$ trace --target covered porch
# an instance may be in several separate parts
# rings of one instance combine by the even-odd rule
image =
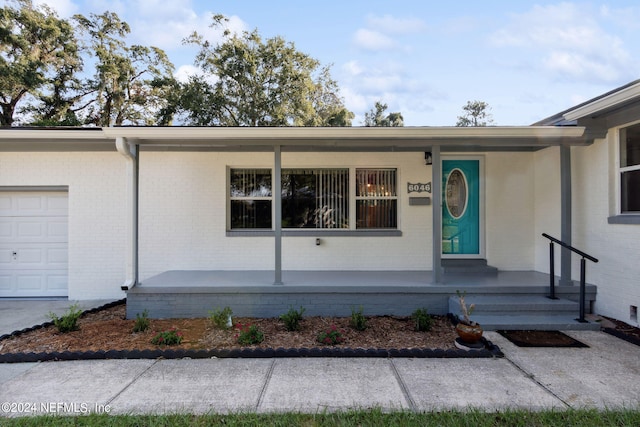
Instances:
[[[118,151],[127,158],[127,209],[128,214],[127,279],[121,288],[127,292],[129,318],[147,309],[152,317],[175,317],[206,316],[209,310],[230,305],[238,316],[278,316],[293,306],[304,306],[308,315],[350,315],[352,308],[363,307],[364,313],[406,315],[423,306],[434,314],[448,314],[455,291],[467,292],[469,302],[477,302],[476,316],[488,316],[485,323],[490,327],[494,313],[499,311],[509,324],[521,326],[527,323],[518,313],[534,309],[555,318],[553,322],[529,322],[537,328],[551,324],[570,330],[579,311],[570,302],[543,301],[548,292],[549,276],[539,271],[539,266],[522,260],[538,257],[534,234],[518,231],[519,223],[534,219],[531,209],[525,208],[512,215],[513,201],[501,196],[503,185],[513,178],[522,180],[519,169],[511,167],[513,177],[503,168],[499,183],[492,177],[490,190],[497,203],[505,203],[502,216],[510,215],[508,228],[501,230],[502,220],[489,217],[493,224],[480,232],[481,249],[473,260],[499,258],[502,264],[495,272],[471,271],[463,274],[447,273],[446,263],[450,260],[443,253],[443,243],[448,237],[443,228],[443,158],[461,156],[490,157],[497,168],[514,153],[525,166],[533,157],[522,157],[550,147],[558,147],[558,179],[552,184],[560,199],[553,215],[554,230],[564,242],[571,245],[571,146],[589,145],[594,138],[581,127],[500,127],[492,128],[176,128],[104,128],[104,133],[115,139]],[[139,211],[139,199],[152,200],[140,191],[140,160],[150,156],[170,165],[175,157],[198,164],[200,172],[215,164],[219,171],[237,164],[253,166],[258,158],[260,166],[272,171],[270,229],[236,230],[222,219],[204,237],[193,231],[198,227],[181,227],[192,236],[180,240],[188,251],[190,241],[208,241],[201,246],[219,257],[200,257],[196,264],[182,251],[179,261],[158,253],[148,258],[161,265],[164,256],[167,271],[155,270],[140,277],[140,260],[152,247],[139,251],[140,227],[147,224]],[[283,227],[282,196],[283,156],[289,168],[321,162],[320,166],[359,165],[367,154],[364,166],[389,164],[385,158],[397,157],[398,176],[407,181],[407,194],[398,194],[399,209],[412,216],[400,220],[396,229],[358,229],[352,222],[351,229],[292,229]],[[571,254],[563,249],[558,251],[558,296],[575,301],[580,290],[572,285]],[[429,193],[411,197],[409,187],[416,177],[426,178],[414,160],[421,158],[428,182],[419,181]],[[214,180],[203,184],[184,173],[182,189],[195,192],[199,185],[207,185],[214,194]],[[363,248],[375,241],[376,256],[354,258],[347,248]],[[216,195],[229,184],[229,173],[216,175]],[[238,259],[247,259],[246,270],[219,248],[230,248]],[[228,190],[216,215],[228,216]],[[492,238],[492,253],[484,253],[485,237]],[[595,286],[590,286],[586,306],[595,299]],[[145,212],[154,214],[164,206],[157,202]],[[534,187],[530,185],[528,206],[534,207]],[[316,240],[315,252],[300,243]],[[523,252],[513,264],[509,253]],[[518,194],[521,188],[513,184],[509,194]],[[150,177],[142,189],[152,190]],[[193,152],[203,154],[198,158],[184,154]],[[203,214],[198,221],[210,227]],[[408,164],[410,155],[410,174],[402,166]],[[415,250],[408,250],[404,242],[409,242]],[[145,234],[145,239],[158,239],[151,234]],[[146,233],[154,233],[152,227],[146,227]],[[529,172],[528,183],[535,177]],[[398,180],[397,189],[405,188]],[[515,231],[517,240],[509,236]],[[283,241],[289,242],[283,251]]]

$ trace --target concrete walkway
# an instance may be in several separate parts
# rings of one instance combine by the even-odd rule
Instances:
[[[0,416],[18,416],[36,412],[77,414],[89,411],[99,412],[145,414],[185,412],[193,413],[263,412],[295,411],[310,412],[374,408],[417,411],[478,408],[485,410],[520,408],[533,410],[579,408],[637,408],[640,401],[640,348],[601,332],[573,331],[567,333],[591,348],[518,348],[496,333],[488,332],[487,337],[502,349],[507,357],[499,359],[416,359],[323,358],[160,360],[104,360],[10,364],[0,364]]]
[[[359,358],[286,358],[264,359],[97,360],[8,364],[0,364],[0,417],[44,413],[81,414],[89,411],[122,414],[235,412],[240,411],[265,412],[293,411],[310,412],[374,408],[417,411],[478,408],[485,410],[520,408],[533,410],[579,408],[640,408],[640,347],[598,331],[571,331],[566,333],[586,344],[590,348],[519,348],[495,332],[485,332],[485,336],[504,351],[505,358],[481,359]],[[70,301],[28,301],[0,300],[0,335],[44,322],[49,311],[61,314],[69,308]],[[101,306],[108,301],[87,301],[80,304],[83,309]]]

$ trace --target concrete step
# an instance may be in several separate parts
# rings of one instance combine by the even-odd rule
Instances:
[[[557,299],[553,300],[543,296],[530,296],[526,295],[516,296],[507,296],[498,295],[494,296],[465,296],[466,305],[475,304],[474,314],[493,313],[497,312],[504,314],[511,313],[515,314],[525,312],[556,313],[567,313],[571,314],[579,312],[579,303],[565,299]],[[460,308],[458,296],[453,296],[449,298],[449,312],[456,314],[460,314]]]
[[[466,305],[475,304],[474,310],[470,317],[477,322],[486,330],[600,330],[600,325],[594,322],[588,323],[581,323],[576,320],[579,316],[579,306],[577,302],[562,299],[552,300],[542,296],[465,296]],[[449,312],[457,316],[461,315],[459,300],[457,296],[451,296],[449,300]]]
[[[531,314],[511,315],[494,315],[485,314],[481,315],[473,315],[473,320],[480,324],[485,331],[505,330],[594,330],[592,331],[600,330],[600,324],[595,322],[582,323],[577,321],[577,315],[574,316],[562,314],[550,315],[535,315]]]
[[[469,275],[475,275],[496,276],[498,272],[498,268],[487,265],[487,259],[443,259],[441,262],[442,269],[444,274],[449,276],[454,275],[454,276],[458,275],[462,276]]]

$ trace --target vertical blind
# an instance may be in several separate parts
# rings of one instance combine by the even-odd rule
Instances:
[[[349,169],[283,169],[283,226],[294,228],[349,228]]]
[[[356,169],[356,228],[397,228],[397,204],[396,181],[396,169]]]

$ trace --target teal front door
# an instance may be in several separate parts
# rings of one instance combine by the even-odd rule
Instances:
[[[459,257],[477,257],[481,255],[480,238],[481,233],[480,214],[480,160],[451,160],[443,159],[442,165],[442,256]]]

